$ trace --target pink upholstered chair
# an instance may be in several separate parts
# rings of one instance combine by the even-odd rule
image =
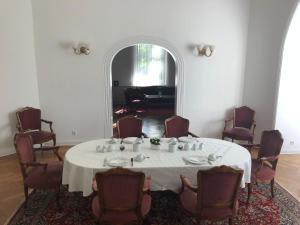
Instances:
[[[134,116],[126,116],[117,121],[118,138],[135,137],[140,137],[142,136],[147,137],[147,135],[146,134],[142,132],[142,119],[138,118]]]
[[[15,134],[14,142],[20,165],[23,178],[24,191],[25,197],[25,207],[27,206],[28,194],[28,188],[37,189],[54,189],[57,191],[57,195],[56,199],[58,207],[60,208],[59,201],[59,195],[62,178],[62,174],[63,164],[62,159],[58,152],[58,146],[54,147],[44,147],[44,150],[50,150],[54,152],[58,159],[58,161],[53,161],[46,163],[40,163],[36,161],[36,157],[35,152],[33,149],[33,144],[32,139],[30,135],[25,133]]]
[[[239,140],[248,141],[248,143],[253,143],[254,132],[256,125],[254,120],[255,112],[253,110],[246,106],[242,106],[242,107],[234,109],[234,117],[228,120],[225,120],[225,125],[224,130],[222,135],[222,139],[226,138],[230,138],[232,141],[235,140]],[[233,121],[233,127],[229,128],[228,129],[227,125],[229,121]]]
[[[274,196],[274,192],[273,188],[276,169],[278,158],[280,154],[283,142],[282,134],[277,130],[271,130],[269,131],[264,131],[262,134],[261,141],[260,145],[256,145],[254,146],[259,147],[258,158],[253,160],[252,159],[251,182],[248,186],[248,196],[247,203],[249,203],[250,198],[252,190],[252,183],[260,183],[258,182],[266,183],[270,183],[271,187],[271,193],[272,199]]]
[[[143,192],[146,193],[150,193],[151,181],[151,176],[150,176],[146,178],[145,179],[145,180],[143,188]],[[95,178],[93,180],[92,188],[94,192],[97,192],[98,191],[97,182]]]
[[[43,119],[41,119],[41,110],[39,109],[34,108],[30,107],[26,107],[16,112],[17,120],[17,129],[22,133],[26,132],[27,133],[31,135],[33,142],[33,144],[40,144],[42,148],[42,144],[49,141],[53,141],[53,146],[57,145],[56,144],[56,136],[52,128],[52,121],[48,121]],[[41,129],[42,127],[42,122],[49,124],[50,130],[51,131],[45,131]]]
[[[190,132],[189,131],[189,120],[181,117],[179,116],[173,116],[165,120],[165,137],[174,137],[178,138],[179,137],[186,136],[190,135],[194,137],[199,137],[194,134]]]
[[[102,173],[97,173],[96,178],[98,189],[98,196],[95,196],[92,202],[92,209],[94,214],[100,223],[101,224],[119,225],[126,224],[142,224],[143,218],[149,213],[151,206],[151,199],[150,195],[143,193],[143,189],[145,177],[144,173],[140,172],[134,172],[127,169],[119,168],[115,168]]]
[[[183,208],[186,213],[191,216],[194,216],[200,224],[201,220],[218,220],[229,219],[229,224],[232,224],[232,221],[238,210],[238,192],[243,174],[243,171],[224,166],[220,167],[216,167],[206,171],[198,171],[197,178],[198,186],[196,187],[191,184],[187,178],[181,176],[182,184],[182,189],[180,195],[180,201]]]

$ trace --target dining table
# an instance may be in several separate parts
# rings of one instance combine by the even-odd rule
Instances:
[[[180,175],[187,177],[193,184],[197,185],[197,172],[200,170],[207,170],[214,167],[224,165],[240,169],[244,171],[240,187],[244,188],[246,183],[250,183],[251,173],[251,155],[247,149],[235,143],[223,140],[210,138],[200,138],[184,137],[176,139],[175,146],[172,151],[170,148],[170,141],[174,141],[174,139],[166,138],[160,138],[160,144],[157,148],[153,148],[149,138],[139,139],[138,148],[132,148],[137,143],[136,138],[131,137],[126,139],[101,139],[84,142],[70,148],[66,153],[64,160],[62,183],[68,186],[69,192],[82,192],[84,196],[88,196],[93,192],[92,188],[93,178],[97,172],[103,172],[115,167],[120,166],[135,171],[141,171],[145,173],[145,176],[151,176],[151,191],[166,190],[170,190],[176,192],[180,190],[181,184]],[[117,164],[120,160],[121,164]]]

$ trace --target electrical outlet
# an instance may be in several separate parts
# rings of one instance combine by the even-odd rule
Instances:
[[[294,141],[290,141],[290,145],[294,145]]]
[[[76,136],[77,134],[77,130],[72,130],[71,134],[72,132],[72,136]]]

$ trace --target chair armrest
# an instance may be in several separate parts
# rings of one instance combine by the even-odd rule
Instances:
[[[224,131],[226,129],[228,122],[233,121],[233,118],[229,118],[231,119],[226,119],[224,122]]]
[[[191,135],[193,137],[198,137],[196,138],[200,137],[190,132],[188,132],[188,135]]]
[[[253,147],[257,148],[261,148],[261,145],[259,144],[241,144],[241,146],[247,149],[249,149],[247,150],[251,152]]]
[[[252,130],[253,136],[255,131],[256,126],[256,122],[257,121],[253,120]]]
[[[46,163],[32,162],[30,163],[20,163],[27,169],[29,167],[43,167],[44,171],[45,172],[46,172],[48,164]]]
[[[181,193],[183,192],[185,187],[191,190],[191,191],[196,192],[198,191],[198,188],[192,185],[188,179],[188,178],[185,177],[181,175],[180,177],[182,182],[182,186]]]
[[[265,165],[271,168],[272,169],[273,169],[271,161],[272,162],[278,160],[279,156],[271,156],[269,157],[263,157],[258,159],[260,163],[260,167],[254,172],[257,173],[263,168],[264,164]]]
[[[264,157],[260,158],[261,161],[265,161],[272,162],[278,160],[279,156],[278,155],[276,156]]]
[[[59,151],[58,151],[60,147],[61,146],[42,146],[44,147],[36,148],[35,149],[36,151],[40,150],[45,151],[53,151],[54,155],[55,154],[59,161],[63,161],[63,158],[59,155]]]
[[[53,130],[52,126],[53,122],[52,121],[44,120],[46,119],[41,119],[41,123],[42,122],[49,124],[50,129],[53,134]]]

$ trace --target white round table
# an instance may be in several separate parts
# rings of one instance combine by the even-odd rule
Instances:
[[[105,139],[95,140],[79,144],[71,148],[65,155],[63,173],[63,184],[67,184],[70,191],[79,191],[83,192],[83,196],[89,196],[92,192],[92,181],[95,173],[107,170],[111,168],[104,164],[104,159],[109,159],[115,157],[123,157],[128,158],[128,164],[124,167],[136,171],[140,171],[144,172],[146,176],[151,176],[151,190],[167,190],[178,191],[181,186],[180,175],[184,175],[190,179],[192,183],[197,184],[197,174],[198,170],[206,170],[215,166],[225,165],[242,169],[244,173],[241,184],[241,188],[245,187],[245,183],[249,183],[251,176],[251,156],[248,150],[234,143],[217,139],[199,138],[196,140],[203,143],[203,149],[194,151],[193,150],[183,151],[177,150],[174,152],[169,152],[167,139],[161,138],[161,150],[151,150],[149,139],[144,139],[140,152],[133,152],[133,144],[122,144],[126,147],[124,151],[119,150],[120,144],[117,144],[117,149],[111,152],[100,153],[96,151],[97,145],[108,145],[109,139]],[[221,157],[211,164],[208,163],[199,165],[187,164],[183,159],[184,156],[198,156],[196,155],[206,156],[212,153]],[[134,162],[132,167],[129,159],[140,153],[149,157],[142,162]]]

